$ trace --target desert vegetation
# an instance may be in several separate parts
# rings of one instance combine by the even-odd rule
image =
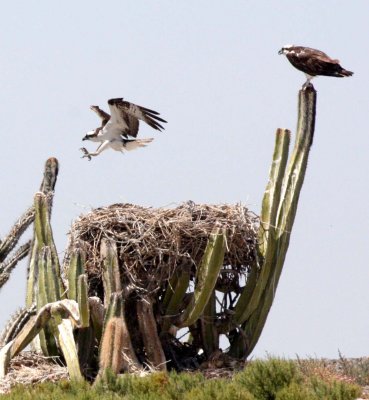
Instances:
[[[289,156],[290,130],[277,129],[272,163],[259,217],[242,205],[216,205],[196,204],[190,201],[171,209],[156,209],[127,204],[117,204],[96,209],[81,217],[72,225],[64,260],[60,260],[55,246],[51,221],[52,204],[58,171],[58,161],[53,158],[47,160],[40,191],[35,194],[33,205],[21,217],[0,244],[0,288],[5,284],[17,262],[29,254],[27,288],[25,308],[12,315],[0,339],[0,378],[4,378],[15,365],[13,359],[30,344],[36,360],[42,354],[67,367],[69,382],[40,386],[39,391],[55,398],[63,398],[73,393],[81,395],[92,381],[95,387],[88,396],[103,398],[114,392],[128,398],[152,398],[195,399],[199,397],[253,399],[326,398],[349,399],[357,393],[357,387],[337,379],[325,381],[288,361],[274,359],[253,362],[230,378],[207,379],[194,371],[241,370],[259,339],[272,304],[287,252],[314,134],[316,93],[311,85],[299,92],[298,123],[293,151]],[[33,222],[33,239],[18,247],[21,236]],[[12,390],[11,398],[24,396],[22,387]],[[155,373],[146,377],[148,370]]]

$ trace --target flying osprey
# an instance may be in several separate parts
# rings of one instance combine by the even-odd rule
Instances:
[[[97,106],[92,106],[89,108],[98,114],[102,121],[101,126],[87,133],[82,140],[89,140],[101,143],[94,153],[89,153],[85,148],[81,148],[84,154],[82,158],[87,157],[90,161],[92,156],[96,156],[106,149],[111,148],[117,151],[128,151],[133,150],[139,147],[144,147],[153,140],[153,138],[143,139],[132,139],[137,137],[139,126],[139,120],[143,121],[153,128],[160,131],[165,128],[158,122],[166,123],[166,121],[158,116],[158,112],[145,108],[123,100],[123,98],[108,99],[108,103],[111,115],[102,110]]]
[[[307,47],[290,45],[286,45],[280,50],[278,54],[285,54],[290,63],[296,68],[306,74],[307,80],[303,86],[304,87],[309,85],[312,78],[318,75],[338,77],[347,77],[353,75],[353,72],[343,69],[340,65],[338,60],[330,58],[328,55],[321,51]]]

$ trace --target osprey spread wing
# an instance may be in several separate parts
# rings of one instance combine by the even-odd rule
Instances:
[[[279,54],[285,54],[290,63],[296,68],[305,73],[307,77],[307,81],[305,82],[304,86],[308,85],[313,77],[320,75],[322,76],[343,77],[347,77],[353,75],[353,72],[343,69],[340,64],[339,60],[333,59],[323,52],[312,48],[302,46],[286,45],[279,52]]]
[[[90,153],[84,148],[80,149],[84,152],[83,158],[86,157],[90,160],[92,156],[96,156],[106,149],[111,148],[115,150],[123,152],[124,150],[128,151],[136,148],[145,146],[154,139],[151,138],[147,139],[136,139],[139,129],[139,120],[143,121],[153,128],[160,131],[165,128],[160,124],[167,122],[160,117],[158,112],[123,100],[123,98],[108,99],[110,114],[102,110],[97,106],[90,107],[101,119],[101,126],[87,133],[82,140],[89,140],[102,143],[94,153]]]

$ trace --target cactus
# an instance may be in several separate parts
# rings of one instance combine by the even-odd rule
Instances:
[[[37,315],[31,316],[16,337],[4,346],[0,351],[0,359],[2,364],[0,366],[0,378],[6,373],[10,359],[17,355],[22,350],[39,334],[41,330],[46,328],[52,317],[57,320],[59,318],[70,319],[78,326],[80,322],[79,319],[78,306],[75,301],[66,299],[54,303],[50,303],[41,308],[37,313]],[[74,341],[70,339],[70,332],[64,332],[65,328],[59,329],[58,325],[58,330],[62,332],[54,332],[58,337],[60,345],[62,349],[69,369],[69,361],[73,366],[77,358],[72,356],[77,352],[73,348]]]
[[[84,328],[89,327],[90,315],[89,305],[88,298],[88,290],[87,275],[83,274],[78,276],[78,302],[81,321],[81,327]]]
[[[226,233],[216,228],[210,236],[194,277],[194,261],[187,255],[167,283],[157,291],[129,289],[122,286],[116,242],[111,239],[102,239],[100,248],[104,301],[94,297],[88,297],[88,279],[85,271],[86,255],[83,243],[76,243],[70,257],[66,292],[61,276],[61,270],[50,223],[52,195],[48,194],[54,189],[58,166],[56,159],[48,159],[40,192],[35,195],[34,204],[0,245],[0,287],[18,260],[30,251],[26,304],[29,309],[36,302],[37,314],[31,310],[16,314],[2,336],[0,344],[0,376],[5,374],[11,358],[37,337],[45,355],[63,355],[72,379],[82,379],[81,370],[91,370],[99,360],[98,377],[103,377],[108,369],[117,374],[122,371],[132,372],[141,369],[145,363],[152,368],[166,370],[171,359],[170,368],[197,368],[200,361],[213,359],[219,352],[219,335],[228,334],[231,346],[226,356],[246,358],[257,343],[273,301],[287,251],[314,131],[316,94],[311,85],[299,92],[299,115],[295,147],[289,159],[290,132],[285,129],[277,129],[273,160],[263,200],[255,261],[248,272],[244,287],[223,285],[222,268],[226,246]],[[34,218],[34,238],[32,243],[15,251],[12,257],[7,257],[17,244],[23,229]],[[184,344],[175,336],[179,328],[189,328],[191,338]],[[217,305],[217,290],[221,290],[224,296],[220,309]],[[238,274],[239,270],[229,270],[225,266],[225,274]],[[138,322],[128,320],[135,313]],[[97,360],[95,351],[98,345],[99,351]],[[205,352],[198,358],[200,348]],[[194,279],[194,289],[190,288]]]
[[[224,233],[219,233],[219,230],[215,230],[209,239],[201,262],[197,270],[195,290],[190,303],[182,314],[178,323],[178,327],[183,327],[193,325],[201,316],[213,292],[219,273],[221,267],[223,263],[225,248],[225,237]]]
[[[59,310],[53,311],[52,308],[51,313],[55,322],[55,325],[53,325],[53,333],[57,340],[58,344],[62,351],[68,370],[69,375],[71,380],[75,380],[79,381],[83,379],[80,368],[78,353],[73,333],[73,326],[71,320],[67,318],[63,318],[63,316]],[[62,300],[65,302],[73,302],[72,304],[77,307],[77,304],[72,300]],[[76,307],[76,315],[78,315],[78,310]],[[78,322],[80,322],[78,318],[76,322]],[[80,324],[78,323],[79,328]]]
[[[258,257],[250,273],[244,290],[234,310],[234,321],[238,324],[242,324],[256,308],[266,284],[266,278],[270,273],[270,271],[273,266],[269,259],[273,253],[272,248],[275,244],[275,235],[277,223],[277,215],[280,199],[282,183],[288,158],[288,148],[290,136],[290,132],[287,130],[278,129],[276,133],[276,138],[275,149],[269,179],[262,203],[261,223],[258,237],[259,241],[258,250]],[[270,252],[265,251],[268,247]]]
[[[219,349],[219,332],[215,324],[216,320],[216,296],[214,290],[206,306],[202,317],[200,321],[201,339],[206,357],[208,357],[218,349]]]
[[[44,169],[44,174],[42,182],[40,186],[40,192],[47,194],[54,191],[59,169],[59,164],[57,159],[53,157],[51,157],[46,161]]]
[[[122,319],[117,317],[111,317],[107,323],[102,340],[100,354],[100,370],[99,374],[103,375],[108,368],[112,370],[115,374],[119,373],[122,366],[123,356],[123,331],[124,329]]]
[[[286,130],[277,130],[276,146],[268,185],[263,199],[258,251],[259,257],[259,268],[254,266],[243,292],[235,308],[234,321],[236,326],[241,325],[241,330],[231,346],[231,354],[237,354],[242,353],[245,358],[251,353],[259,338],[273,301],[288,248],[300,193],[306,172],[308,156],[313,140],[315,123],[316,101],[316,92],[311,85],[299,91],[298,120],[296,138],[294,149],[287,166],[289,137],[290,133]]]
[[[109,322],[113,319],[119,319],[119,331],[122,334],[120,347],[115,347],[115,351],[123,353],[122,354],[120,369],[127,371],[136,371],[140,369],[140,364],[138,361],[132,345],[130,334],[128,330],[124,314],[124,304],[121,293],[113,293],[110,298],[108,308],[105,313],[104,328],[102,336],[99,354],[100,364],[102,367],[98,375],[102,375],[104,369],[108,366],[112,367],[114,354],[109,354],[107,359],[101,360],[108,355],[104,354],[102,345],[106,340],[109,344],[113,339],[113,333],[115,336],[115,330],[108,330]]]
[[[163,302],[163,306],[165,310],[165,317],[164,315],[163,320],[162,331],[168,331],[172,325],[172,321],[178,316],[179,310],[182,303],[188,287],[190,279],[191,267],[191,263],[185,262],[179,269],[179,271],[175,274],[174,274],[167,287],[166,293]]]
[[[0,243],[0,288],[6,283],[10,276],[11,272],[19,261],[26,256],[32,247],[28,242],[16,250],[14,254],[10,255],[11,252],[16,246],[20,238],[25,231],[32,223],[35,217],[35,208],[32,206],[21,216],[4,239]],[[58,163],[55,158],[51,158],[46,161],[44,171],[44,177],[39,190],[48,195],[50,205],[52,200],[52,192],[54,189],[58,172]],[[10,260],[6,261],[6,257],[10,256]],[[31,303],[26,305],[30,307]]]
[[[37,297],[39,306],[44,305],[48,300],[53,301],[61,299],[62,295],[65,291],[63,283],[61,279],[59,260],[53,238],[50,222],[50,207],[47,195],[41,192],[37,192],[34,199],[35,217],[35,236],[33,242],[29,267],[27,287],[26,303],[29,308],[35,302]],[[40,294],[36,295],[40,286],[40,281],[48,286],[40,288],[44,292],[45,298],[40,303]],[[40,262],[44,262],[44,276],[39,276]],[[46,257],[44,247],[48,247],[48,253],[46,261]]]
[[[158,370],[166,370],[166,359],[159,337],[153,309],[153,299],[147,297],[137,301],[137,313],[140,330],[142,337],[149,366]]]
[[[41,310],[43,306],[56,300],[56,295],[53,291],[54,287],[52,279],[50,283],[48,270],[51,266],[51,252],[49,247],[45,246],[39,253],[38,266],[39,274],[38,279],[36,304],[37,306],[37,310]],[[44,329],[40,333],[39,337],[41,349],[44,355],[50,356],[54,356],[58,355],[58,350],[56,341],[52,332],[55,331],[55,326],[51,326],[45,325]],[[50,321],[50,325],[53,325],[54,321]]]
[[[84,264],[85,266],[85,251],[80,243],[76,243],[71,258],[69,265],[68,274],[68,298],[72,299],[77,301],[79,305],[79,309],[81,317],[81,324],[83,328],[89,327],[90,314],[88,298],[88,289],[87,276],[85,273]]]
[[[101,249],[100,253],[103,260],[103,275],[104,297],[104,302],[106,308],[110,298],[113,293],[121,291],[121,286],[119,268],[116,244],[111,240],[103,239],[101,243]]]
[[[11,258],[2,263],[0,263],[0,288],[7,282],[13,269],[15,268],[18,262],[28,255],[30,248],[31,243],[29,240],[28,242],[22,245],[8,258]]]
[[[94,331],[95,336],[98,342],[100,342],[102,334],[104,322],[104,315],[105,311],[104,307],[100,298],[96,297],[89,297],[89,307],[91,320]]]
[[[34,220],[35,212],[33,207],[31,207],[22,215],[12,228],[6,237],[1,241],[0,246],[0,262],[3,262],[9,254],[14,248],[17,244],[20,238],[25,231]]]
[[[75,243],[74,249],[71,255],[71,259],[69,264],[68,273],[68,299],[72,299],[77,301],[78,295],[78,282],[79,276],[85,273],[84,267],[85,263],[85,253],[82,248],[80,243]]]
[[[20,309],[11,316],[0,336],[0,348],[4,346],[16,337],[30,319],[36,312],[36,307],[35,305],[30,308],[31,309],[23,308]]]

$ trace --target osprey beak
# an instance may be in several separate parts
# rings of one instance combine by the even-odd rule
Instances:
[[[88,140],[88,136],[87,135],[83,137],[82,140],[83,141]]]
[[[278,52],[279,55],[283,54],[283,49],[280,49]]]

